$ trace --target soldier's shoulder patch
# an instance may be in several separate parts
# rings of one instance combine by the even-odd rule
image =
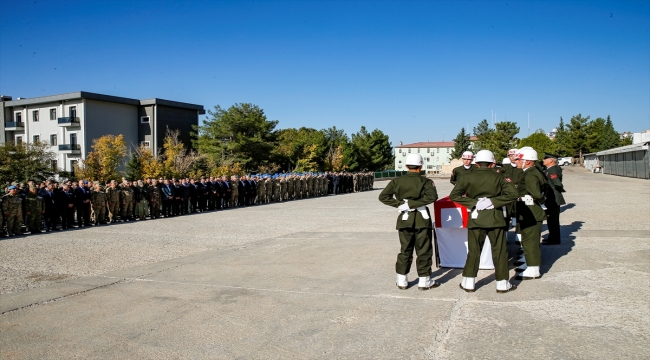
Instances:
[[[508,182],[512,182],[512,180],[508,177],[507,177],[504,179]]]
[[[556,174],[551,174],[550,177],[551,179],[555,179],[559,176]]]

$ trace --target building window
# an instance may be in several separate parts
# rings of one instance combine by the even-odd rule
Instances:
[[[69,116],[74,119],[75,118],[77,117],[76,108],[76,106],[71,106],[69,109]]]
[[[146,147],[150,147],[150,141],[142,141],[141,144],[142,145]]]
[[[397,151],[400,153],[402,153],[402,149],[401,148]]]
[[[440,148],[438,148],[437,147],[436,152],[439,153]]]
[[[22,136],[16,136],[15,141],[15,142],[17,145],[22,144]]]
[[[408,152],[409,153],[411,153],[411,149],[409,147]]]
[[[450,153],[450,148],[445,149],[447,150],[447,153]]]
[[[22,114],[21,112],[17,112],[16,114],[15,112],[15,122],[19,123],[22,122]]]
[[[32,114],[33,122],[38,122],[39,120],[39,112],[38,110],[34,110],[33,112],[32,110]]]
[[[73,174],[74,174],[75,166],[76,166],[78,161],[76,160],[70,160],[70,168],[69,172]]]
[[[403,165],[398,165],[398,169],[399,167],[401,170],[402,166]]]
[[[430,157],[427,157],[426,160],[429,161],[430,161]]]
[[[403,162],[400,160],[399,159],[398,164],[401,164]]]
[[[433,169],[433,165],[429,165],[428,164],[427,169]]]
[[[56,134],[52,134],[50,137],[50,145],[52,146],[56,146],[58,144],[57,141],[57,136]]]
[[[70,140],[69,144],[72,145],[76,145],[77,143],[77,134],[75,133],[71,133],[69,134]]]
[[[57,160],[52,160],[50,164],[51,165],[51,169],[53,172],[57,172],[58,170],[58,164]]]
[[[40,142],[40,135],[33,135],[33,143],[35,143],[35,144],[39,142]]]
[[[428,147],[427,149],[427,153],[430,153],[430,149]]]
[[[143,123],[149,123],[150,121],[150,117],[148,116],[143,116],[140,118],[140,122]]]

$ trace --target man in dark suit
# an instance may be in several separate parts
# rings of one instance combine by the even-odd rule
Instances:
[[[247,196],[248,187],[248,183],[246,179],[246,176],[242,176],[239,181],[238,190],[239,194],[238,201],[241,206],[247,206],[246,200]]]
[[[169,180],[165,179],[161,188],[162,196],[163,216],[167,217],[171,216],[173,212],[174,194],[174,186],[170,184]]]
[[[87,181],[80,180],[79,185],[76,189],[74,193],[75,203],[77,210],[77,221],[79,228],[90,224],[90,213],[91,209],[90,205],[90,192],[87,186]]]
[[[55,210],[55,205],[54,198],[53,187],[50,181],[47,181],[44,187],[39,191],[39,195],[43,198],[44,206],[44,210],[43,219],[44,217],[45,230],[49,232],[56,227]]]
[[[62,190],[57,193],[56,203],[59,208],[59,211],[61,215],[62,230],[69,229],[67,228],[72,227],[74,211],[74,195],[71,190],[70,186],[67,184],[63,184]]]

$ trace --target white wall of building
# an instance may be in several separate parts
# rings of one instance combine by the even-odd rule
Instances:
[[[411,153],[418,153],[423,157],[424,161],[423,171],[432,171],[441,170],[443,165],[450,165],[451,157],[450,155],[453,150],[453,146],[451,147],[439,147],[417,148],[396,147],[394,150],[395,156],[395,165],[394,169],[397,171],[406,171],[405,161],[408,154]]]

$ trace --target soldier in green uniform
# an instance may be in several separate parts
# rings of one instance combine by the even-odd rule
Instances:
[[[120,190],[121,215],[122,221],[126,221],[133,220],[134,202],[134,192],[130,181],[127,180],[122,184],[122,188]]]
[[[559,218],[560,214],[560,207],[566,203],[562,193],[565,192],[562,181],[562,170],[558,163],[558,155],[552,154],[546,154],[544,158],[543,163],[546,168],[545,175],[550,189],[545,190],[546,199],[545,206],[546,204],[547,224],[549,232],[548,237],[541,245],[556,245],[560,244],[561,239]]]
[[[294,198],[294,189],[295,183],[294,179],[292,175],[288,175],[286,179],[287,189],[287,196],[286,200],[293,200]]]
[[[273,198],[273,202],[280,202],[281,200],[280,193],[281,189],[280,178],[277,174],[276,176],[272,181],[273,183],[272,188]]]
[[[419,278],[418,290],[427,290],[440,285],[430,278],[433,252],[432,241],[432,221],[427,205],[432,203],[438,199],[436,188],[431,180],[419,174],[423,165],[423,157],[418,154],[408,154],[405,164],[409,170],[405,175],[391,180],[379,196],[379,200],[385,204],[397,208],[399,214],[396,227],[398,231],[401,245],[401,250],[397,257],[396,266],[397,280],[396,284],[399,289],[406,289],[408,285],[408,276],[413,259],[414,248],[417,255],[416,265]]]
[[[499,173],[494,172],[494,156],[492,152],[487,150],[481,150],[476,155],[475,160],[477,166],[473,171],[463,175],[458,181],[450,195],[451,200],[463,205],[472,211],[468,224],[468,253],[466,263],[462,273],[463,277],[460,288],[468,292],[475,292],[475,281],[478,271],[482,249],[486,236],[490,239],[493,261],[495,268],[496,289],[499,294],[515,290],[516,286],[509,283],[507,242],[506,235],[506,221],[503,215],[502,207],[517,200],[518,194],[516,188]]]
[[[523,173],[521,169],[517,167],[516,160],[517,149],[510,149],[508,152],[508,157],[503,159],[502,164],[502,169],[501,173],[504,178],[507,182],[511,183],[517,188],[520,177]],[[516,202],[506,205],[507,217],[508,228],[512,218],[516,218]]]
[[[523,248],[526,264],[526,269],[517,277],[526,280],[540,278],[541,253],[540,244],[542,222],[547,217],[541,206],[545,201],[543,191],[545,184],[545,176],[536,168],[536,163],[538,159],[537,152],[530,148],[523,148],[519,150],[517,164],[523,171],[518,184],[519,199],[517,202],[517,220],[521,235],[521,243]]]
[[[110,220],[111,223],[116,223],[117,219],[120,212],[120,190],[117,186],[117,182],[114,180],[112,180],[106,190],[106,195],[108,203],[108,208]]]
[[[102,187],[98,182],[94,186],[94,191],[91,192],[91,202],[92,210],[94,214],[94,224],[97,225],[106,223],[107,198],[107,194],[103,191]]]
[[[283,176],[281,177],[280,178],[280,193],[281,201],[286,201],[287,199],[287,190],[288,190],[286,178]]]
[[[472,165],[472,161],[474,157],[473,153],[469,151],[465,151],[462,155],[461,160],[462,158],[463,165],[453,169],[450,180],[451,184],[455,185],[458,181],[461,176],[474,169]]]
[[[151,184],[148,190],[149,195],[150,215],[152,219],[160,218],[161,214],[162,196],[161,189],[160,191],[158,180],[153,179]],[[208,199],[213,195],[208,194]]]
[[[3,197],[2,206],[2,211],[5,216],[8,236],[12,236],[17,234],[21,234],[21,228],[23,220],[22,213],[22,199],[17,195],[18,188],[14,185],[8,186],[8,193]]]
[[[42,216],[44,212],[44,201],[42,197],[38,195],[36,186],[30,183],[29,191],[26,195],[23,203],[25,207],[24,210],[25,216],[26,214],[25,224],[28,230],[33,234],[41,233],[42,223]]]

